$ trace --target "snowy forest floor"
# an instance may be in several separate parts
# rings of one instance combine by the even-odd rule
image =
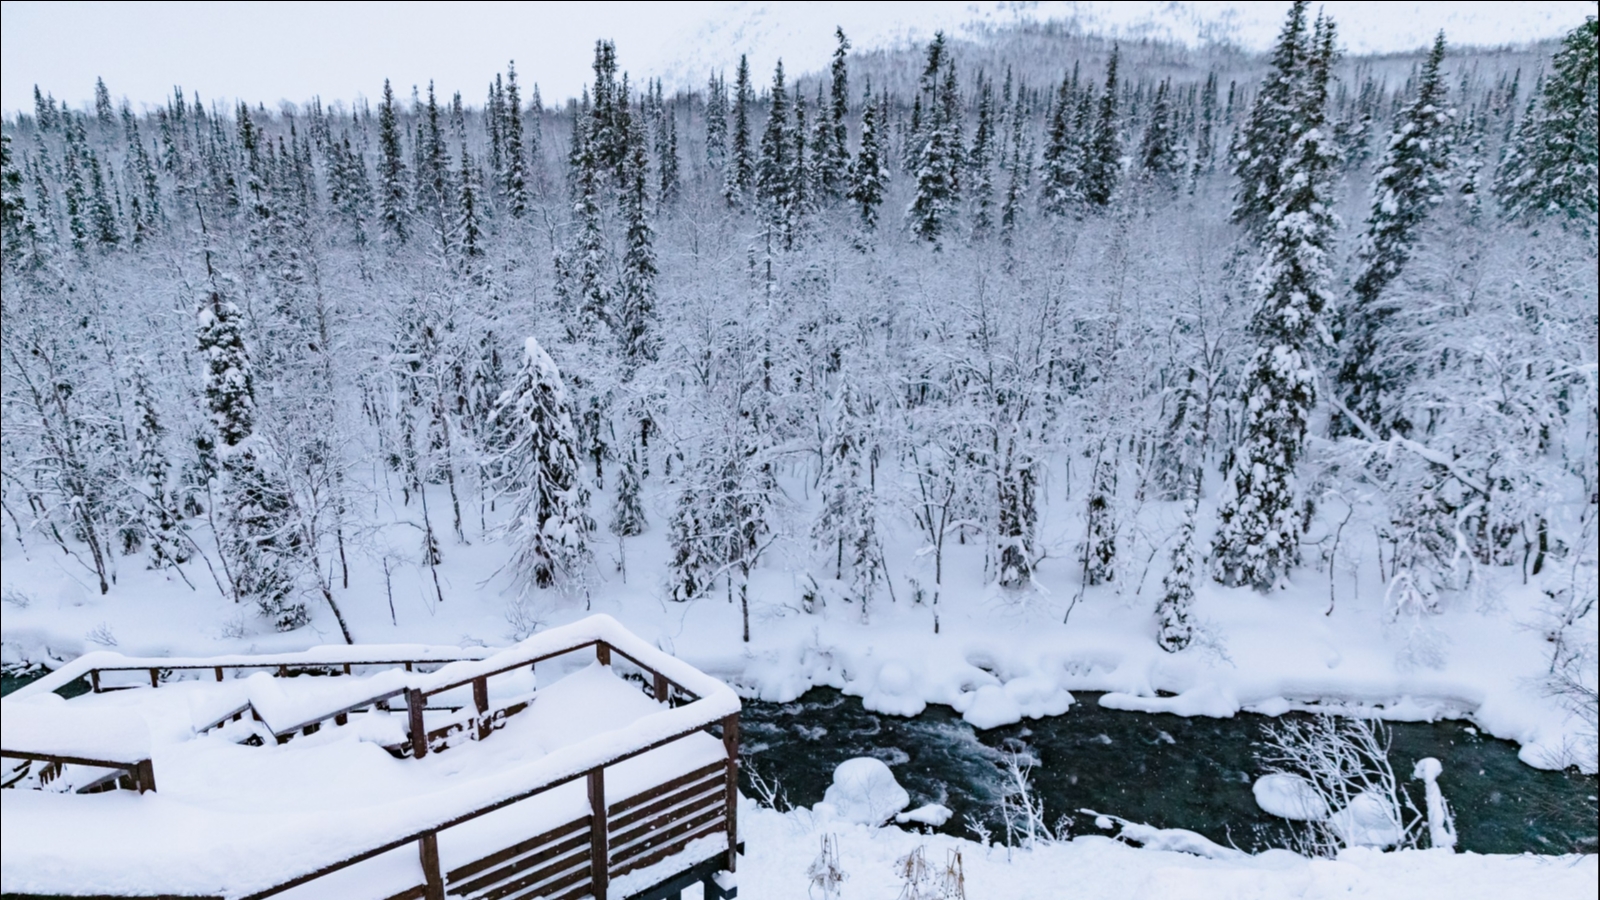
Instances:
[[[1069,711],[1072,690],[1105,691],[1107,707],[1225,717],[1244,709],[1275,715],[1296,708],[1359,708],[1394,720],[1465,717],[1492,735],[1518,742],[1524,762],[1542,768],[1595,770],[1593,733],[1547,689],[1551,652],[1544,587],[1574,576],[1559,564],[1528,580],[1515,568],[1481,568],[1475,590],[1438,615],[1397,621],[1386,612],[1374,540],[1345,533],[1331,581],[1325,566],[1305,565],[1287,589],[1270,595],[1200,581],[1194,607],[1201,634],[1193,647],[1173,655],[1158,648],[1153,613],[1165,546],[1134,543],[1127,555],[1156,558],[1145,574],[1143,557],[1121,567],[1121,582],[1084,590],[1071,551],[1082,527],[1064,513],[1040,523],[1052,556],[1039,565],[1033,590],[1007,592],[988,583],[981,541],[946,542],[943,588],[934,607],[933,561],[908,528],[884,533],[888,559],[917,559],[914,570],[893,570],[867,611],[822,574],[801,540],[780,541],[751,578],[750,643],[742,643],[740,608],[719,586],[695,602],[664,600],[668,548],[663,526],[672,496],[645,494],[653,528],[635,539],[600,535],[588,592],[537,591],[520,603],[504,572],[506,545],[495,541],[492,512],[485,532],[466,524],[467,542],[447,538],[449,499],[440,486],[429,489],[443,556],[435,575],[422,560],[419,504],[392,505],[381,486],[369,492],[367,524],[351,529],[349,586],[334,577],[335,596],[358,643],[414,642],[494,646],[595,611],[612,614],[648,641],[733,684],[743,695],[784,703],[821,684],[861,697],[869,711],[914,716],[929,702],[949,705],[980,729]],[[221,593],[202,560],[190,561],[180,574],[147,570],[141,556],[124,557],[110,594],[99,596],[87,571],[57,547],[4,530],[1,637],[6,665],[60,661],[100,647],[149,656],[299,649],[340,639],[328,604],[309,598],[310,626],[283,633]],[[1170,535],[1178,504],[1147,503],[1138,524],[1145,534]],[[797,505],[807,503],[804,483],[784,486]],[[807,613],[807,591],[819,596]]]

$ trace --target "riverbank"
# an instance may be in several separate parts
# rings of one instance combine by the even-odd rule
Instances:
[[[921,847],[930,866],[942,869],[953,852],[960,851],[968,898],[1012,898],[1016,900],[1058,900],[1069,897],[1092,897],[1098,900],[1278,900],[1285,897],[1396,900],[1431,898],[1502,900],[1512,897],[1537,897],[1549,900],[1592,897],[1600,874],[1596,856],[1483,855],[1430,850],[1388,853],[1360,850],[1345,851],[1336,860],[1312,860],[1281,850],[1227,861],[1132,847],[1105,836],[1089,835],[1028,850],[989,847],[945,835],[915,835],[893,828],[877,828],[823,821],[805,811],[782,814],[747,803],[741,809],[741,832],[752,852],[741,861],[740,894],[772,900],[818,900],[820,893],[808,891],[807,869],[816,858],[824,834],[835,836],[841,870],[845,875],[839,900],[890,900],[902,896],[897,861]]]

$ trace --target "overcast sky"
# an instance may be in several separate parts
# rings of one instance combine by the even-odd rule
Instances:
[[[787,3],[773,2],[449,3],[42,3],[0,2],[0,107],[8,113],[31,108],[33,84],[76,106],[90,99],[96,75],[105,78],[114,97],[129,97],[137,109],[168,95],[175,84],[207,100],[302,101],[319,94],[326,101],[376,96],[388,76],[403,95],[433,79],[444,96],[459,89],[470,104],[481,104],[489,80],[513,58],[523,81],[539,84],[547,104],[576,94],[587,78],[595,38],[615,39],[622,66],[637,78],[654,75],[700,83],[712,67],[728,67],[747,51],[756,72],[767,71],[780,55],[792,72],[825,67],[835,23],[842,26],[860,48],[924,39],[938,28],[956,31],[969,22],[1076,17],[1088,24],[1122,35],[1150,33],[1190,42],[1221,37],[1255,50],[1267,46],[1281,22],[1286,3],[1200,2],[1047,2]],[[1557,36],[1595,12],[1595,2],[1326,2],[1350,52],[1414,50],[1442,26],[1455,43],[1497,44]]]

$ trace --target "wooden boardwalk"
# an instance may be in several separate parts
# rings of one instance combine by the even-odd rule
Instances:
[[[307,872],[285,872],[281,881],[243,894],[246,900],[340,893],[340,885],[372,883],[391,883],[404,855],[415,859],[414,884],[388,895],[388,900],[562,900],[626,898],[662,900],[699,881],[710,899],[736,896],[731,877],[741,848],[737,835],[739,717],[736,711],[713,718],[684,716],[692,725],[636,743],[606,741],[605,751],[580,770],[543,780],[475,808],[457,811],[421,829],[388,839]],[[338,676],[360,669],[403,666],[410,671],[447,664],[424,685],[384,691],[320,711],[303,721],[269,723],[280,744],[404,699],[406,740],[389,748],[394,756],[419,759],[463,743],[490,740],[509,720],[536,702],[536,695],[491,701],[490,683],[561,655],[587,654],[673,712],[701,704],[703,698],[681,682],[707,679],[634,638],[629,652],[601,637],[588,637],[522,654],[506,652],[481,660],[355,659],[319,668],[321,674]],[[230,671],[267,671],[282,676],[315,668],[293,658],[260,658],[153,666],[140,659],[93,667],[82,673],[95,691],[120,689],[107,683],[112,673],[149,672],[149,691],[166,678],[200,674],[222,682]],[[139,790],[154,790],[155,776],[149,760],[127,762],[60,758],[53,763],[78,763],[126,768]],[[582,813],[529,834],[511,835],[505,823],[548,820],[550,811],[571,808]],[[721,753],[687,771],[653,767],[652,760],[706,759],[708,734],[720,741]],[[200,733],[243,717],[263,718],[248,703],[199,728]],[[4,746],[1,756],[52,761],[50,755]],[[581,781],[583,804],[574,793]],[[426,716],[445,718],[428,725]]]

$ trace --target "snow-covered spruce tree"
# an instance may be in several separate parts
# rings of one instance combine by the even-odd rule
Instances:
[[[1077,129],[1078,69],[1076,63],[1072,75],[1063,77],[1048,117],[1045,147],[1041,162],[1041,209],[1052,215],[1064,215],[1078,207],[1082,200],[1082,171],[1083,159],[1082,136]],[[1014,153],[1021,153],[1021,129],[1026,117],[1019,111],[1012,115],[1017,129],[1012,141]],[[1013,168],[1013,181],[1017,180],[1018,173]]]
[[[1246,226],[1253,234],[1262,235],[1277,206],[1284,163],[1297,136],[1299,99],[1310,54],[1306,20],[1308,0],[1294,0],[1273,52],[1272,68],[1258,92],[1247,123],[1235,136],[1236,144],[1233,150],[1233,173],[1239,182],[1231,215],[1233,222]]]
[[[851,45],[840,27],[835,30],[836,45],[830,66],[828,105],[817,109],[819,139],[814,146],[816,157],[816,187],[822,198],[832,201],[844,196],[850,187],[849,178],[850,159],[847,145],[848,79],[847,54]]]
[[[1193,638],[1193,623],[1191,619],[1195,580],[1199,563],[1195,551],[1195,530],[1198,513],[1198,487],[1185,500],[1184,516],[1170,558],[1171,567],[1163,579],[1162,594],[1156,609],[1158,629],[1157,642],[1167,652],[1178,652],[1187,647]],[[1193,477],[1197,482],[1200,475],[1198,469]]]
[[[385,79],[383,98],[379,108],[379,141],[381,154],[378,168],[380,217],[385,238],[392,243],[404,243],[409,235],[408,181],[394,96],[389,81]]]
[[[1159,85],[1149,114],[1148,123],[1139,147],[1139,164],[1144,176],[1158,186],[1169,190],[1175,187],[1183,162],[1179,155],[1173,127],[1173,112],[1170,95],[1171,83],[1170,77]]]
[[[571,405],[560,371],[535,338],[529,337],[525,342],[523,362],[497,403],[495,415],[507,443],[499,461],[503,472],[501,490],[511,495],[511,516],[504,532],[511,547],[510,573],[523,592],[581,579],[590,561],[589,537],[596,526],[588,512],[589,494],[578,459]]]
[[[598,151],[582,118],[575,119],[570,178],[572,189],[572,235],[568,248],[556,261],[557,289],[564,303],[569,337],[575,339],[596,337],[612,323],[613,300],[609,269],[608,245],[601,220],[601,189]]]
[[[708,82],[705,95],[705,125],[704,134],[707,164],[713,172],[720,174],[725,163],[728,150],[727,95],[725,78],[713,72]]]
[[[1564,219],[1593,236],[1600,204],[1600,146],[1597,142],[1597,108],[1600,102],[1600,22],[1593,14],[1566,35],[1552,61],[1552,70],[1545,78],[1535,106],[1530,104],[1528,120],[1521,124],[1497,172],[1496,191],[1505,216],[1528,223],[1543,214]]]
[[[1115,459],[1120,441],[1110,439],[1102,441],[1091,470],[1091,478],[1087,504],[1084,569],[1084,580],[1087,585],[1094,586],[1115,580],[1117,549],[1118,525],[1116,514],[1117,496],[1117,468]]]
[[[753,133],[750,118],[750,107],[754,100],[747,57],[742,53],[736,73],[736,83],[733,98],[733,120],[728,163],[724,171],[724,196],[731,205],[740,206],[755,185],[755,167],[752,142]]]
[[[1085,150],[1083,168],[1083,197],[1090,206],[1103,208],[1108,207],[1121,179],[1121,146],[1117,104],[1119,48],[1115,45],[1108,61],[1104,90],[1100,97],[1093,129]]]
[[[204,365],[202,383],[217,440],[216,449],[222,478],[223,516],[217,540],[237,602],[249,601],[280,630],[293,630],[310,619],[304,604],[293,597],[301,561],[297,537],[292,533],[293,500],[281,478],[272,471],[266,444],[255,434],[256,412],[253,367],[243,339],[243,314],[214,282],[204,292],[199,303],[196,347]]]
[[[135,458],[134,480],[143,501],[141,517],[150,557],[149,568],[158,569],[188,561],[191,552],[186,537],[182,532],[181,514],[170,489],[171,464],[168,458],[165,445],[167,430],[161,420],[147,372],[141,362],[135,366],[132,381],[136,419],[133,434]]]
[[[617,471],[617,489],[610,525],[611,531],[620,537],[636,536],[646,530],[647,518],[642,501],[642,485],[639,470],[634,455],[623,459]]]
[[[1325,332],[1320,318],[1330,299],[1331,274],[1327,258],[1338,221],[1332,210],[1331,180],[1338,153],[1326,126],[1327,86],[1335,53],[1333,22],[1319,17],[1307,68],[1295,98],[1294,143],[1280,173],[1278,193],[1269,219],[1264,261],[1256,274],[1257,301],[1249,329],[1257,347],[1245,374],[1241,400],[1245,408],[1244,432],[1235,453],[1230,489],[1221,510],[1221,525],[1210,550],[1215,578],[1228,585],[1250,585],[1263,592],[1282,582],[1299,560],[1295,469],[1303,452],[1307,425],[1317,394],[1310,355]]]
[[[821,476],[822,507],[812,530],[812,538],[817,550],[832,563],[834,578],[844,581],[848,572],[849,596],[860,604],[862,621],[867,620],[881,572],[875,494],[867,476],[863,399],[847,381],[840,388],[834,402],[834,421]]]
[[[1453,111],[1445,106],[1446,89],[1441,68],[1445,50],[1444,34],[1440,31],[1419,74],[1417,94],[1397,118],[1388,146],[1378,164],[1372,191],[1372,203],[1359,253],[1360,267],[1353,286],[1351,302],[1342,320],[1341,358],[1336,381],[1345,406],[1372,427],[1386,434],[1391,429],[1407,434],[1411,427],[1392,402],[1402,375],[1392,354],[1382,352],[1385,324],[1396,310],[1383,296],[1386,288],[1399,274],[1409,258],[1425,217],[1446,192],[1450,164]],[[1354,434],[1354,429],[1343,416],[1335,416],[1331,423],[1335,434]]]
[[[529,203],[524,141],[524,126],[519,89],[513,61],[508,66],[504,95],[504,103],[500,112],[503,117],[499,130],[504,146],[504,180],[503,187],[507,212],[514,218],[519,218],[525,214]]]
[[[915,167],[916,193],[906,212],[907,226],[916,237],[938,246],[942,236],[953,223],[960,199],[960,171],[963,163],[959,96],[954,65],[947,57],[941,32],[929,47],[927,68],[923,77],[928,104],[928,121],[921,135],[921,145]]]
[[[659,344],[656,305],[656,282],[658,271],[653,243],[655,237],[648,213],[648,164],[643,142],[636,142],[631,157],[631,170],[622,198],[623,214],[627,224],[626,249],[622,262],[621,295],[617,327],[624,372],[628,376],[640,366],[656,358]]]
[[[12,155],[12,142],[9,134],[0,135],[0,255],[8,266],[18,259],[23,250],[25,226],[28,212],[22,172]]]
[[[863,95],[861,137],[857,156],[850,170],[850,183],[848,196],[857,209],[861,225],[869,232],[875,229],[889,180],[887,136],[884,132],[884,105],[874,100],[869,83]]]
[[[769,227],[786,248],[792,248],[803,194],[801,185],[796,177],[800,167],[796,159],[796,134],[804,131],[793,127],[791,103],[785,85],[783,65],[780,59],[776,66],[770,91],[768,117],[760,140],[760,153],[755,172],[756,194]]]
[[[981,78],[978,88],[978,113],[973,142],[967,154],[966,164],[969,201],[971,206],[971,234],[975,240],[983,239],[992,232],[994,225],[994,208],[993,159],[996,145],[993,83],[989,80]]]

